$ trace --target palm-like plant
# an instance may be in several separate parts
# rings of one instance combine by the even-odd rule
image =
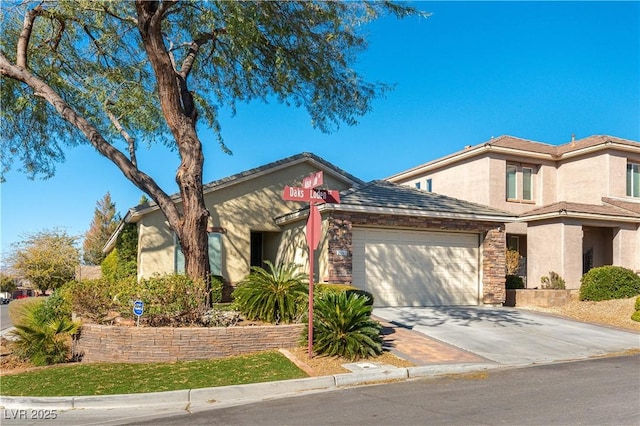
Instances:
[[[371,319],[372,308],[367,297],[351,293],[342,292],[340,293],[327,293],[317,300],[314,307],[314,341],[313,348],[316,353],[332,356],[336,355],[352,360],[376,356],[382,353],[382,338],[380,334],[381,324]]]
[[[233,293],[234,299],[237,307],[248,319],[257,320],[273,323],[288,323],[296,321],[302,316],[306,304],[308,288],[306,284],[307,276],[299,271],[296,264],[279,264],[275,267],[271,262],[265,261],[267,268],[253,267],[250,275],[240,283]]]
[[[42,317],[38,312],[38,305],[27,306],[23,322],[15,325],[15,330],[11,333],[16,337],[15,346],[17,355],[25,359],[29,359],[36,366],[48,365],[65,362],[69,359],[70,349],[69,343],[72,335],[78,332],[80,324],[64,316],[43,321]]]

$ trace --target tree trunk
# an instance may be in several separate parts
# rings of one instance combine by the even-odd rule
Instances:
[[[171,219],[167,218],[180,241],[185,259],[185,271],[189,277],[203,279],[210,284],[210,268],[208,254],[208,246],[207,223],[209,214],[204,202],[202,176],[204,158],[201,145],[196,131],[197,115],[192,96],[187,87],[187,75],[176,70],[164,43],[162,29],[162,22],[173,2],[158,2],[137,0],[136,5],[138,16],[138,28],[146,51],[156,76],[159,100],[166,121],[175,139],[181,160],[176,176],[183,204],[181,221],[173,223]]]

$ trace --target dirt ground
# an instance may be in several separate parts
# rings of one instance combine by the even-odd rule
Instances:
[[[551,308],[529,307],[521,307],[525,309],[542,312],[570,318],[585,322],[604,325],[633,331],[640,332],[640,323],[629,319],[634,311],[635,296],[634,298],[596,302],[584,302],[574,299],[564,306]],[[309,359],[306,346],[305,347],[288,348],[282,352],[291,359],[311,376],[317,376],[346,373],[350,372],[341,365],[352,361],[337,357],[317,356]],[[0,339],[0,375],[13,374],[34,368],[28,363],[21,361],[11,354],[11,350],[5,339]],[[411,366],[410,362],[399,358],[387,352],[382,355],[368,361],[404,367]]]
[[[567,304],[560,307],[545,308],[535,307],[522,307],[522,308],[536,311],[549,313],[574,319],[585,322],[605,325],[640,332],[640,322],[634,321],[630,318],[635,311],[634,306],[636,297],[625,299],[612,300],[595,302],[587,301],[579,301],[576,296]]]

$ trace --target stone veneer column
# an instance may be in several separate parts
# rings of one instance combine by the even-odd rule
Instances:
[[[483,304],[500,305],[504,302],[506,296],[505,287],[506,261],[506,236],[503,228],[496,228],[488,231],[485,235],[482,246],[483,291],[482,300]]]

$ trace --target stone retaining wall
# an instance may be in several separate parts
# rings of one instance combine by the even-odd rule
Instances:
[[[577,297],[579,290],[540,289],[508,289],[506,292],[506,299],[504,305],[512,307],[524,307],[528,306],[547,307],[562,306],[568,303],[572,297]]]
[[[82,362],[169,362],[220,358],[272,349],[293,347],[298,346],[304,324],[270,326],[248,326],[200,328],[194,327],[175,328],[169,327],[131,327],[84,324],[75,346],[75,352],[82,356]]]

